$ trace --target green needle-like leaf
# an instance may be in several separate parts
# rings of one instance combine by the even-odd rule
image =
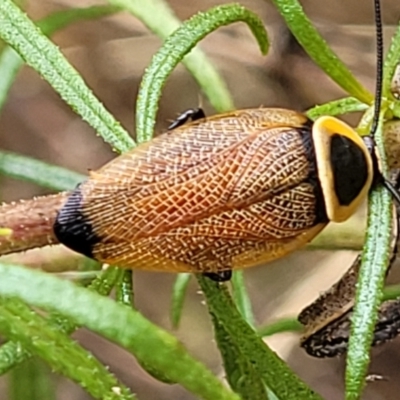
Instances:
[[[200,49],[195,48],[181,61],[198,83],[207,97],[211,105],[219,112],[230,110],[234,108],[233,101],[224,81],[215,68]],[[146,2],[138,0],[108,0],[109,3],[119,6],[134,15],[142,21],[147,27],[164,41],[181,25],[181,22],[176,16],[165,0],[146,0]]]
[[[88,352],[67,336],[47,324],[44,318],[31,310],[21,301],[14,299],[8,299],[2,298],[0,302],[0,332],[10,339],[22,343],[24,347],[44,360],[56,371],[61,373],[78,383],[96,399],[125,400],[133,400],[137,397],[132,395],[128,389],[119,383],[113,375],[96,359]]]
[[[372,95],[361,85],[328,45],[318,32],[306,15],[300,3],[296,0],[272,0],[285,20],[286,24],[303,48],[317,65],[350,95],[360,100],[361,102],[369,104],[373,101]]]
[[[45,35],[50,36],[56,31],[61,29],[73,23],[83,20],[96,18],[114,13],[119,10],[117,7],[103,6],[91,6],[93,7],[71,9],[55,12],[37,23],[37,24]],[[6,100],[10,88],[13,83],[18,72],[24,63],[21,57],[10,47],[6,47],[1,53],[0,58],[0,109],[2,108]]]
[[[13,370],[10,375],[9,386],[9,400],[56,400],[55,386],[54,382],[52,382],[49,368],[41,361],[36,358],[24,363]]]
[[[321,116],[328,116],[326,115],[334,116],[346,114],[348,113],[364,111],[368,109],[367,105],[352,97],[349,97],[337,100],[318,106],[316,106],[306,112],[306,114],[310,119],[314,120]]]
[[[383,92],[383,97],[386,98],[390,96],[391,79],[392,79],[396,67],[400,62],[400,23],[397,27],[396,31],[392,38],[391,44],[385,60],[384,66],[384,70],[383,85],[382,84]]]
[[[37,24],[45,35],[51,36],[55,32],[68,26],[73,23],[80,22],[86,20],[96,19],[113,14],[122,10],[121,8],[114,6],[91,6],[87,7],[66,9],[59,11],[53,13],[39,21]]]
[[[181,317],[183,309],[184,301],[186,294],[187,288],[189,284],[193,274],[187,273],[180,273],[177,277],[174,284],[172,292],[172,300],[170,309],[172,326],[176,329],[178,327]]]
[[[278,333],[285,332],[301,332],[304,330],[304,326],[295,318],[284,318],[286,319],[281,319],[267,325],[263,327],[258,328],[258,334],[262,337],[271,336]]]
[[[76,324],[84,326],[123,346],[134,354],[137,358],[152,366],[158,371],[162,371],[170,381],[177,382],[202,398],[213,400],[239,400],[238,396],[232,393],[208,370],[199,362],[192,358],[175,338],[148,321],[139,313],[123,305],[116,303],[110,299],[102,297],[85,289],[77,287],[70,282],[60,280],[52,276],[13,265],[0,264],[0,296],[17,298],[33,306],[57,312],[75,321]]]
[[[202,290],[206,298],[209,311],[213,318],[215,330],[222,329],[221,337],[230,337],[230,343],[235,343],[239,352],[238,356],[244,354],[254,369],[262,378],[265,384],[279,399],[286,400],[316,400],[321,398],[305,385],[274,352],[270,350],[260,337],[244,320],[235,306],[227,290],[225,285],[219,285],[207,278],[198,275],[198,280]],[[235,371],[234,367],[226,367],[231,370]],[[227,349],[221,349],[223,355]]]
[[[63,191],[72,189],[86,178],[85,176],[51,164],[45,163],[35,159],[9,152],[0,151],[0,173],[13,178],[20,179],[48,188]]]
[[[0,347],[0,375],[3,375],[15,366],[30,358],[31,354],[24,348],[20,342],[9,341]],[[114,267],[110,267],[99,277],[94,280],[90,286],[90,289],[104,296],[108,296],[116,282],[121,274],[120,270]],[[49,319],[49,323],[60,331],[65,333],[70,334],[76,329],[76,325],[71,321],[63,316],[56,313],[51,315]]]
[[[125,270],[127,269],[121,271],[120,279],[116,286],[116,300],[120,303],[130,307],[134,306],[133,279],[133,275],[132,270]]]
[[[0,72],[1,76],[0,83],[0,110],[2,109],[5,103],[10,89],[13,83],[18,72],[23,65],[23,61],[13,49],[7,46],[3,50],[0,55]]]
[[[10,0],[1,0],[0,5],[0,37],[17,51],[24,60],[47,80],[54,89],[73,110],[80,115],[82,119],[89,123],[102,138],[118,151],[126,151],[134,146],[134,142],[122,127],[97,99],[86,85],[81,77],[63,56],[57,46],[47,39],[17,6]]]
[[[386,286],[384,290],[383,299],[384,301],[388,300],[392,300],[397,299],[400,297],[400,285],[398,284],[396,285],[392,285]]]
[[[254,317],[252,309],[251,303],[248,292],[246,288],[243,271],[234,271],[231,282],[232,286],[233,294],[233,298],[238,309],[247,323],[254,328]]]
[[[262,22],[257,16],[245,8],[236,4],[231,5],[224,5],[215,7],[203,13],[198,13],[187,21],[170,36],[168,38],[160,49],[154,56],[142,79],[140,90],[138,97],[136,115],[136,131],[138,142],[147,141],[152,137],[156,114],[161,91],[169,75],[175,67],[192,48],[203,38],[209,33],[222,26],[235,22],[242,21],[247,23],[257,40],[262,53],[266,53],[268,46],[268,38]]]
[[[386,189],[380,186],[371,192],[369,203],[368,230],[362,256],[362,264],[356,292],[356,301],[353,312],[351,332],[348,351],[346,374],[346,400],[353,400],[359,399],[365,384],[365,379],[370,359],[369,354],[373,336],[374,328],[377,318],[377,312],[383,296],[383,288],[390,255],[390,245],[392,238],[392,197]],[[376,141],[380,151],[384,174],[386,170],[382,136],[382,118],[376,134]]]
[[[236,341],[236,338],[230,335],[211,313],[213,321],[216,341],[222,357],[227,380],[236,393],[240,394],[243,400],[267,400],[269,399],[262,375],[258,369],[253,365],[252,361]]]

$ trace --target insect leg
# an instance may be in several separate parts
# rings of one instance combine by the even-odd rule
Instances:
[[[216,282],[225,282],[230,280],[232,275],[232,271],[230,270],[226,270],[222,271],[214,273],[203,273],[203,277],[204,276]]]
[[[200,119],[205,118],[205,114],[203,110],[204,109],[199,108],[193,109],[193,108],[187,110],[183,112],[168,126],[167,130],[172,130],[183,125],[190,120],[193,121]]]

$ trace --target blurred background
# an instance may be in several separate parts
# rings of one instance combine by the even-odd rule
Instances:
[[[267,57],[260,56],[254,39],[244,24],[236,24],[219,30],[203,41],[201,46],[225,78],[237,108],[268,106],[286,107],[302,111],[314,105],[339,98],[344,93],[305,56],[268,0],[241,0],[242,4],[257,12],[265,22],[273,45]],[[57,94],[31,69],[25,67],[19,75],[0,117],[0,134],[1,148],[59,165],[83,173],[99,167],[115,156],[106,144],[60,100]],[[160,40],[132,16],[122,13],[114,16],[73,25],[52,37],[100,99],[133,136],[135,98],[143,71],[160,44]],[[257,322],[263,325],[282,317],[295,315],[339,278],[355,257],[355,252],[302,251],[267,266],[247,270],[245,275]],[[303,0],[302,4],[325,38],[360,80],[373,92],[375,82],[375,49],[372,1],[346,0]],[[137,272],[135,276],[136,302],[142,313],[157,324],[174,333],[194,355],[205,363],[217,374],[222,374],[221,361],[212,338],[210,321],[195,282],[190,287],[180,328],[173,331],[169,318],[169,303],[174,276],[169,274]],[[178,386],[162,384],[151,377],[138,366],[134,358],[118,347],[87,331],[81,330],[73,336],[90,350],[142,399],[170,400],[175,399],[190,400],[195,398]],[[268,342],[312,388],[329,400],[343,399],[344,359],[322,360],[310,358],[299,347],[299,335],[286,333],[269,337]],[[202,104],[208,114],[214,113],[183,66],[179,67],[170,78],[163,92],[158,117],[157,132],[161,131],[182,111]],[[364,399],[397,399],[400,388],[400,340],[375,348],[370,372],[385,377],[382,381],[368,383]],[[46,1],[29,0],[27,13],[35,20],[61,9],[99,4],[95,1],[73,0]],[[5,201],[27,198],[48,192],[33,185],[2,178],[2,194]],[[224,2],[211,0],[196,1],[167,0],[180,19],[187,18],[196,12]],[[399,0],[382,0],[386,38],[390,37],[400,17]],[[91,398],[70,381],[55,376],[59,400],[83,400]],[[7,399],[7,377],[0,379],[0,399]],[[354,116],[348,120],[355,124],[358,118]]]

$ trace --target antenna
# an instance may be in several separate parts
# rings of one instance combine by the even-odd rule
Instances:
[[[373,119],[369,136],[373,138],[376,132],[378,126],[381,107],[382,88],[383,76],[383,43],[382,20],[380,2],[380,0],[374,0],[375,23],[376,31],[376,53],[377,57],[376,76],[375,101]],[[383,184],[389,191],[392,195],[396,202],[400,205],[400,195],[399,193],[389,180],[383,177]]]
[[[376,53],[377,57],[376,76],[375,99],[374,112],[373,119],[371,127],[370,136],[374,136],[376,132],[378,125],[381,108],[382,87],[383,75],[383,43],[382,20],[381,13],[380,0],[374,0],[375,16],[376,38]]]

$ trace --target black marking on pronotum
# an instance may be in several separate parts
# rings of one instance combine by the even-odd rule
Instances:
[[[348,205],[358,196],[368,179],[368,170],[366,157],[362,149],[358,145],[348,138],[339,134],[335,134],[331,136],[330,153],[330,160],[332,168],[335,192],[341,205]]]
[[[71,249],[87,256],[93,259],[93,248],[95,244],[99,243],[101,239],[93,230],[93,228],[90,222],[82,212],[82,196],[80,184],[78,185],[59,212],[53,227],[55,235],[60,242]]]

